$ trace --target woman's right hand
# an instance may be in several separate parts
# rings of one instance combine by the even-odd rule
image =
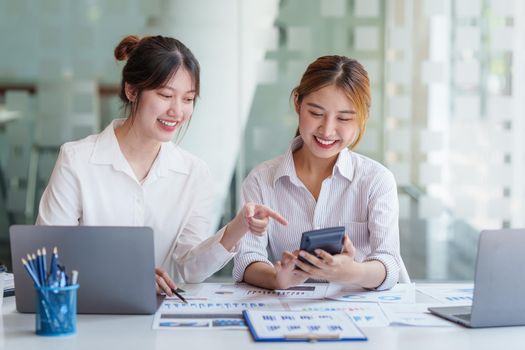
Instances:
[[[173,296],[173,294],[172,290],[176,290],[177,288],[176,284],[173,281],[170,277],[167,272],[162,269],[158,268],[155,268],[156,290],[157,294],[165,293],[165,294],[169,296]]]
[[[309,278],[308,274],[301,270],[296,268],[296,262],[298,258],[298,250],[292,253],[285,251],[282,256],[282,260],[275,262],[275,269],[276,273],[275,278],[275,289],[286,289],[295,286],[304,282]]]
[[[229,252],[248,231],[258,236],[264,236],[271,218],[283,225],[287,225],[288,223],[286,219],[269,207],[259,204],[249,202],[244,205],[232,221],[228,224],[221,240],[221,243]]]
[[[269,223],[270,218],[274,219],[282,225],[287,225],[288,223],[286,219],[276,212],[270,208],[266,206],[259,204],[249,202],[244,205],[237,215],[245,226],[245,231],[249,231],[258,236],[262,236],[265,232]]]

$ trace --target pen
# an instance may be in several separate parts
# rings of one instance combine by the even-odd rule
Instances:
[[[34,271],[36,270],[35,265],[35,263],[32,258],[30,254],[25,255],[27,256],[27,262],[31,269]]]
[[[51,256],[50,269],[50,274],[56,274],[57,266],[58,254],[58,250],[56,246],[53,248],[53,252]]]
[[[38,261],[37,261],[35,253],[32,253],[31,255],[33,267],[36,274],[36,272],[38,268],[38,264],[37,266]]]
[[[43,262],[42,258],[41,251],[40,249],[37,249],[37,269],[36,273],[38,278],[41,285],[42,286],[44,286],[43,279],[44,281],[43,272],[43,268],[42,266]]]
[[[47,258],[46,249],[44,246],[42,249],[42,273],[43,271],[42,278],[42,285],[45,286],[47,285],[47,266],[46,268],[47,262]]]
[[[22,257],[22,262],[24,266],[24,267],[30,276],[34,283],[37,287],[41,287],[40,282],[34,272],[31,268],[27,261],[23,258]]]
[[[72,285],[73,285],[77,284],[78,276],[78,271],[76,270],[72,270],[71,286]]]
[[[33,271],[35,275],[39,281],[40,283],[39,276],[38,272],[39,270],[39,263],[35,254],[36,253],[33,253],[31,254],[32,260]]]
[[[176,296],[183,302],[186,304],[188,303],[184,297],[180,294],[178,293],[176,289],[172,288],[171,290],[174,294]]]
[[[51,255],[50,268],[49,267],[48,285],[53,286],[57,286],[57,274],[58,254],[58,250],[56,246],[55,246]]]

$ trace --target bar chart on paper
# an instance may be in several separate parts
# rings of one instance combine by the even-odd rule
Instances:
[[[303,298],[314,297],[320,293],[316,293],[317,288],[319,287],[312,285],[301,285],[299,286],[291,287],[285,290],[274,290],[258,289],[250,288],[245,291],[247,297],[254,296],[266,296],[289,297],[294,297]],[[322,294],[324,295],[324,291]]]
[[[165,299],[164,301],[154,316],[153,329],[186,329],[190,328],[213,329],[245,329],[246,325],[242,317],[242,310],[280,310],[284,307],[278,299],[271,299],[267,300],[261,299],[257,301],[228,301],[224,300],[214,301],[191,301],[186,304],[174,299]]]
[[[337,340],[367,340],[367,338],[356,325],[355,323],[351,321],[343,311],[307,311],[303,312],[291,311],[270,311],[248,310],[243,313],[249,325],[251,333],[256,341],[295,341],[328,340],[332,341]]]
[[[378,303],[352,303],[337,301],[288,301],[287,303],[290,309],[294,311],[345,311],[350,318],[360,327],[385,327],[389,325],[389,321]]]
[[[419,286],[417,288],[419,291],[443,303],[448,304],[471,304],[473,297],[473,286],[472,282],[467,284],[443,284],[438,287],[434,286],[433,287]]]
[[[282,308],[281,304],[279,300],[267,300],[238,302],[234,301],[229,302],[227,301],[210,301],[190,302],[186,304],[176,300],[165,300],[159,309],[159,311],[168,313],[172,312],[177,313],[192,313],[201,311],[210,312],[236,312],[240,314],[243,310],[250,309],[261,309]]]
[[[325,283],[309,283],[300,285],[283,290],[270,290],[256,287],[246,284],[240,284],[209,284],[202,287],[198,292],[196,296],[201,298],[216,299],[225,298],[248,299],[255,299],[269,297],[277,297],[287,299],[324,299],[328,285]]]
[[[326,294],[326,298],[334,300],[360,302],[398,303],[415,303],[415,284],[398,284],[389,290],[379,291],[372,291],[353,286],[334,284],[330,284]]]
[[[428,310],[428,304],[380,304],[383,311],[389,320],[391,325],[413,326],[422,327],[452,327],[454,324],[431,314]]]

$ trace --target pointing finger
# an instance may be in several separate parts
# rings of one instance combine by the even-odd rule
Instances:
[[[279,214],[271,209],[265,206],[262,206],[265,211],[267,216],[271,217],[283,225],[287,225],[288,223],[288,221],[283,217]]]

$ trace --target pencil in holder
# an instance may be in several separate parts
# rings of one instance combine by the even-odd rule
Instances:
[[[76,284],[63,287],[35,287],[36,295],[36,311],[35,318],[36,334],[46,336],[58,336],[71,335],[76,333],[77,297],[77,290],[80,285]]]

